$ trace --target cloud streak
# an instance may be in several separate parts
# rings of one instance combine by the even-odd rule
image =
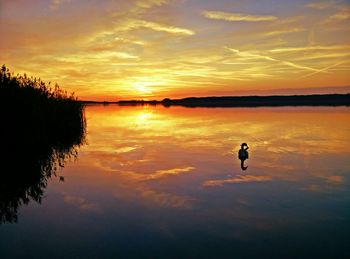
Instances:
[[[177,27],[173,26],[166,25],[153,22],[145,21],[138,21],[137,23],[137,27],[138,26],[150,29],[157,31],[170,33],[173,34],[192,35],[196,34],[192,31],[188,29],[182,28]]]
[[[264,36],[274,36],[286,34],[290,33],[294,33],[304,31],[306,30],[303,28],[297,27],[295,28],[290,28],[275,30],[264,33]]]
[[[316,9],[326,9],[331,7],[335,5],[336,2],[334,1],[314,1],[316,2],[312,2],[306,5],[306,7]]]
[[[338,62],[332,65],[327,67],[315,72],[305,75],[301,77],[300,78],[300,79],[309,77],[317,74],[323,72],[327,71],[332,68],[335,67],[336,67],[342,64],[347,63],[347,61],[340,61],[342,62]]]
[[[136,2],[136,6],[142,8],[147,9],[151,8],[155,6],[159,6],[163,5],[167,3],[167,0],[140,0]]]
[[[50,9],[54,10],[58,8],[62,5],[71,1],[72,0],[52,0],[50,7]]]
[[[265,182],[273,180],[271,176],[263,176],[243,175],[238,175],[238,176],[234,178],[215,180],[209,180],[204,182],[203,186],[207,187],[222,186],[225,184],[233,184],[244,183],[261,182]]]
[[[135,19],[128,19],[123,23],[120,25],[119,23],[115,29],[115,31],[120,31],[122,32],[145,28],[148,29],[155,31],[161,32],[165,32],[171,34],[186,35],[190,36],[195,34],[195,32],[191,30],[185,28],[181,28],[176,26],[159,23],[145,20]]]
[[[250,59],[263,59],[269,61],[278,62],[285,65],[295,68],[301,69],[303,70],[307,70],[315,72],[323,72],[323,71],[306,66],[301,65],[288,61],[280,60],[269,56],[257,54],[246,51],[240,51],[236,49],[228,48],[227,46],[227,49],[236,54],[242,57],[244,57]]]
[[[350,8],[340,8],[336,13],[328,17],[323,23],[327,23],[338,22],[345,21],[350,19]]]
[[[274,53],[291,52],[310,51],[327,50],[331,51],[336,50],[341,50],[341,49],[345,50],[350,49],[350,45],[330,45],[324,46],[318,45],[320,46],[311,46],[295,47],[279,48],[270,50],[268,51]]]
[[[196,168],[192,167],[188,166],[190,167],[179,168],[175,168],[166,170],[158,170],[156,173],[148,175],[147,178],[148,179],[154,179],[166,176],[172,175],[176,175],[184,173],[187,173]]]
[[[243,21],[246,22],[255,22],[270,21],[274,21],[278,19],[277,17],[273,16],[254,15],[248,14],[236,13],[232,13],[217,11],[203,11],[203,16],[207,18],[217,20],[221,20],[233,22]]]

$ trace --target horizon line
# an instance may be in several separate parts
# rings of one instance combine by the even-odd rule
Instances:
[[[252,97],[259,98],[280,97],[290,97],[323,96],[327,96],[342,95],[340,96],[350,95],[350,91],[346,93],[325,93],[303,94],[284,94],[262,95],[224,95],[196,96],[190,96],[179,98],[171,99],[173,98],[167,97],[166,97],[160,100],[156,99],[147,100],[143,99],[125,99],[113,101],[109,101],[103,100],[105,101],[91,100],[82,100],[78,99],[79,102],[84,102],[105,103],[110,103],[131,102],[157,102],[161,103],[167,100],[170,101],[178,101],[193,98],[199,99],[208,98],[254,98]]]

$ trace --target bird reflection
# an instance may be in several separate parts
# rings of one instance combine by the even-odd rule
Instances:
[[[241,146],[240,150],[238,152],[238,159],[242,160],[241,161],[241,168],[244,172],[249,167],[244,165],[245,160],[249,158],[249,154],[247,150],[250,148],[248,147],[247,143],[242,143]]]

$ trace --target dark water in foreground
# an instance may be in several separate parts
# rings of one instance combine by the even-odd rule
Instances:
[[[80,148],[77,161],[71,161],[48,182],[40,204],[34,201],[18,208],[18,223],[3,222],[0,226],[0,258],[118,258],[140,257],[159,258],[238,258],[244,257],[307,258],[350,258],[350,214],[350,108],[202,108],[188,109],[184,108],[96,106],[90,106],[86,108],[87,126],[87,144]],[[242,141],[249,144],[249,158],[245,163],[247,170],[242,171],[236,155]]]

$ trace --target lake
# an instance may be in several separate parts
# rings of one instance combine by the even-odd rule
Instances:
[[[57,172],[57,176],[50,178],[40,203],[33,201],[18,208],[18,223],[5,222],[0,225],[0,258],[49,258],[252,258],[271,257],[278,258],[349,258],[350,212],[350,107],[220,108],[186,108],[182,107],[93,105],[86,107],[87,130],[86,143],[79,148],[76,159],[72,158]],[[242,166],[237,154],[243,141],[249,145],[249,157]]]

